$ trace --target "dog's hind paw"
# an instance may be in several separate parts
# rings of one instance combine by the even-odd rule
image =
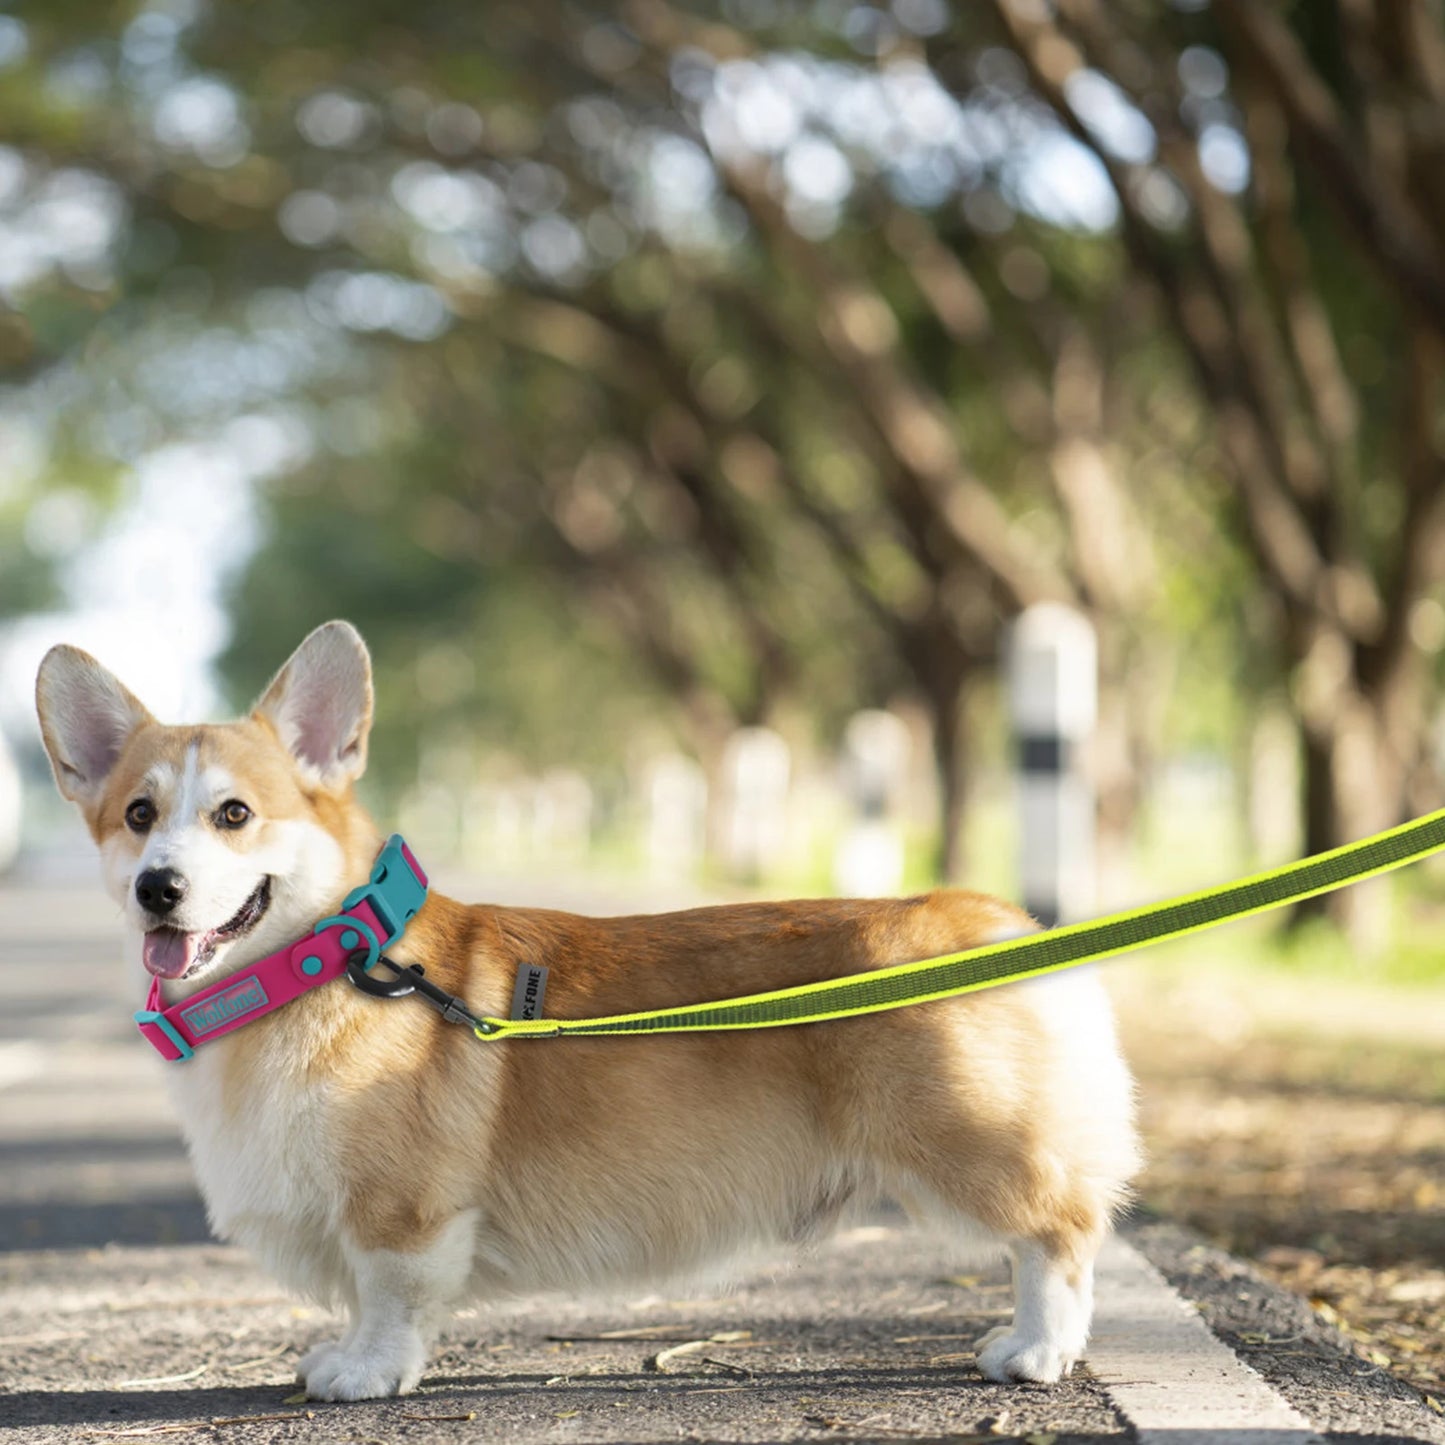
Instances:
[[[419,1382],[425,1363],[425,1354],[418,1341],[415,1346],[387,1349],[354,1344],[346,1346],[330,1345],[319,1347],[303,1358],[300,1368],[308,1397],[328,1401],[353,1401],[394,1396],[409,1393]]]
[[[1001,1383],[1027,1381],[1054,1383],[1071,1372],[1077,1358],[1077,1352],[1070,1352],[1047,1340],[1031,1340],[1019,1336],[1011,1329],[999,1326],[977,1341],[977,1367],[986,1378]]]

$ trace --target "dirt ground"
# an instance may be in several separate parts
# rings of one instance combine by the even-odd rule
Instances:
[[[1232,969],[1216,976],[1202,965],[1175,966],[1154,974],[1134,964],[1115,980],[1126,1047],[1140,1080],[1141,1121],[1151,1161],[1139,1185],[1143,1202],[1251,1261],[1268,1277],[1307,1297],[1317,1312],[1356,1341],[1361,1354],[1417,1388],[1445,1415],[1445,1035],[1445,989],[1402,990],[1284,978],[1264,982]]]

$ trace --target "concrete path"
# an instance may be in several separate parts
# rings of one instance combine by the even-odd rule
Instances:
[[[297,1400],[289,1367],[301,1350],[334,1332],[334,1320],[283,1295],[237,1251],[212,1243],[159,1084],[159,1065],[135,1041],[116,952],[115,912],[95,888],[37,884],[0,889],[0,1445],[196,1435],[229,1441],[556,1441],[1026,1440],[1035,1445],[1132,1437],[1146,1445],[1311,1445],[1317,1438],[1445,1442],[1445,1425],[1406,1388],[1359,1358],[1303,1304],[1165,1222],[1134,1222],[1102,1261],[1096,1337],[1088,1368],[1058,1387],[997,1387],[975,1373],[970,1341],[1003,1317],[1009,1291],[1002,1272],[971,1269],[890,1214],[856,1224],[809,1257],[760,1260],[734,1289],[585,1301],[545,1299],[458,1312],[420,1392],[402,1401],[334,1407]],[[570,891],[562,901],[602,912],[609,900]]]

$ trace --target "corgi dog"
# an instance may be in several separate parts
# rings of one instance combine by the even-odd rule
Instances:
[[[1082,1355],[1091,1322],[1093,1261],[1139,1163],[1131,1083],[1101,986],[1087,969],[874,1015],[756,1031],[538,1040],[480,1039],[415,1001],[383,1002],[334,978],[164,1066],[214,1231],[244,1246],[291,1289],[350,1311],[346,1333],[302,1357],[297,1373],[313,1399],[356,1400],[408,1392],[419,1383],[438,1324],[460,1303],[545,1290],[579,1291],[679,1276],[734,1259],[752,1245],[820,1237],[851,1200],[878,1195],[1012,1255],[1014,1317],[978,1341],[977,1368],[991,1381],[1058,1381]],[[369,653],[350,624],[331,621],[305,638],[244,720],[215,726],[162,725],[118,679],[82,650],[58,645],[42,661],[36,692],[42,734],[60,792],[79,806],[100,853],[105,884],[123,911],[136,979],[170,1008],[312,934],[370,874],[383,839],[352,793],[365,765],[373,702]],[[546,968],[545,1016],[575,1019],[662,1008],[792,986],[983,945],[1035,927],[1023,911],[979,893],[944,890],[906,899],[753,903],[616,919],[462,903],[432,892],[387,951],[484,1017],[508,1018],[520,970]]]

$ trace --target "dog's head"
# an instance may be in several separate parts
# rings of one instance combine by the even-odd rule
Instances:
[[[61,793],[79,806],[102,855],[105,880],[133,930],[139,960],[150,974],[172,983],[170,993],[191,991],[298,938],[335,906],[350,884],[364,879],[376,846],[375,830],[350,795],[364,768],[372,707],[370,660],[361,637],[347,622],[330,622],[311,633],[279,672],[248,718],[237,723],[194,727],[161,725],[115,676],[79,648],[56,646],[44,658],[37,678],[37,706],[44,743]]]

